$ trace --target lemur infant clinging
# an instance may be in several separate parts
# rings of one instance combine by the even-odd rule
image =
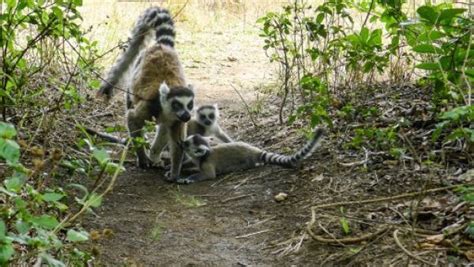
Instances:
[[[272,164],[290,168],[294,168],[298,166],[302,160],[310,156],[314,151],[325,130],[321,128],[315,128],[313,138],[302,148],[292,156],[287,156],[264,151],[247,143],[239,142],[219,144],[215,146],[211,147],[206,139],[199,135],[191,135],[181,144],[187,156],[191,158],[199,169],[198,173],[193,174],[186,178],[178,179],[178,183],[192,183],[197,181],[215,178],[218,175],[240,170],[253,168],[261,164]]]
[[[132,75],[129,88],[127,88],[127,124],[130,137],[143,137],[143,127],[146,120],[154,119],[160,127],[151,146],[151,156],[159,154],[166,144],[170,145],[171,159],[171,169],[170,180],[176,180],[180,174],[183,155],[183,149],[178,145],[185,137],[186,127],[185,123],[190,120],[194,101],[194,95],[193,88],[186,83],[182,66],[174,49],[174,41],[175,33],[173,20],[167,10],[156,7],[150,7],[139,18],[132,32],[129,45],[108,73],[106,80],[101,86],[98,94],[110,98],[114,88],[133,63]],[[143,146],[136,148],[139,167],[148,167],[151,163]],[[145,48],[145,37],[153,32],[155,36],[153,43]]]

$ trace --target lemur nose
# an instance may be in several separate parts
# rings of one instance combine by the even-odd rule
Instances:
[[[190,114],[186,112],[187,113],[185,113],[179,118],[184,122],[185,122],[189,121],[191,116],[190,115]]]

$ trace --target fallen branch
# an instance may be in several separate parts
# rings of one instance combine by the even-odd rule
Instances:
[[[403,246],[398,238],[398,235],[399,229],[396,229],[393,233],[393,237],[398,247],[406,254],[410,257],[416,260],[424,263],[431,266],[436,266],[436,265],[421,258],[409,251]]]
[[[315,240],[322,243],[333,244],[354,244],[359,243],[363,241],[371,240],[386,232],[391,227],[387,227],[380,229],[374,233],[371,233],[356,237],[340,238],[341,239],[333,238],[326,238],[322,236],[318,235],[317,235],[312,231],[311,226],[310,228],[308,224],[307,230],[308,234]]]
[[[326,208],[333,207],[353,205],[369,204],[374,203],[391,201],[396,200],[418,196],[424,194],[433,193],[447,190],[455,188],[461,186],[474,186],[474,184],[461,184],[457,185],[454,185],[426,190],[414,192],[388,197],[379,198],[362,200],[354,201],[346,201],[330,203],[313,206],[310,208],[313,210]]]
[[[93,129],[85,127],[83,127],[85,131],[89,134],[100,137],[101,138],[105,140],[110,142],[124,145],[127,143],[127,139],[123,139],[115,136],[104,133],[99,132]]]

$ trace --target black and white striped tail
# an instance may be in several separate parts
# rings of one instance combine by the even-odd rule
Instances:
[[[261,154],[260,159],[263,163],[278,165],[292,168],[297,166],[300,161],[308,157],[313,153],[316,148],[319,141],[324,134],[324,130],[321,128],[316,128],[314,131],[314,135],[312,139],[302,148],[292,156],[287,156],[274,153],[268,152],[263,151]]]
[[[119,57],[110,70],[105,80],[100,87],[99,94],[105,95],[109,97],[113,94],[113,89],[118,83],[124,74],[140,52],[140,48],[148,34],[153,30],[155,31],[155,38],[156,42],[162,44],[174,47],[174,38],[175,36],[174,23],[169,13],[166,9],[162,9],[158,7],[151,7],[144,11],[138,19],[136,24],[131,33],[131,36],[128,41],[128,45],[125,45],[123,54]]]

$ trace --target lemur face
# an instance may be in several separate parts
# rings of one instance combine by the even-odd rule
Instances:
[[[201,106],[197,111],[197,119],[198,123],[206,127],[213,125],[216,121],[219,115],[217,105],[204,105],[206,106]]]
[[[194,95],[192,86],[188,85],[187,87],[174,87],[170,89],[164,82],[160,87],[160,98],[161,104],[163,111],[169,114],[174,114],[178,120],[184,122],[188,122],[190,119],[194,104]]]
[[[210,146],[206,139],[205,139],[200,135],[192,135],[185,139],[185,140],[182,144],[183,149],[186,154],[190,157],[194,159],[196,159],[205,156],[210,150]]]

